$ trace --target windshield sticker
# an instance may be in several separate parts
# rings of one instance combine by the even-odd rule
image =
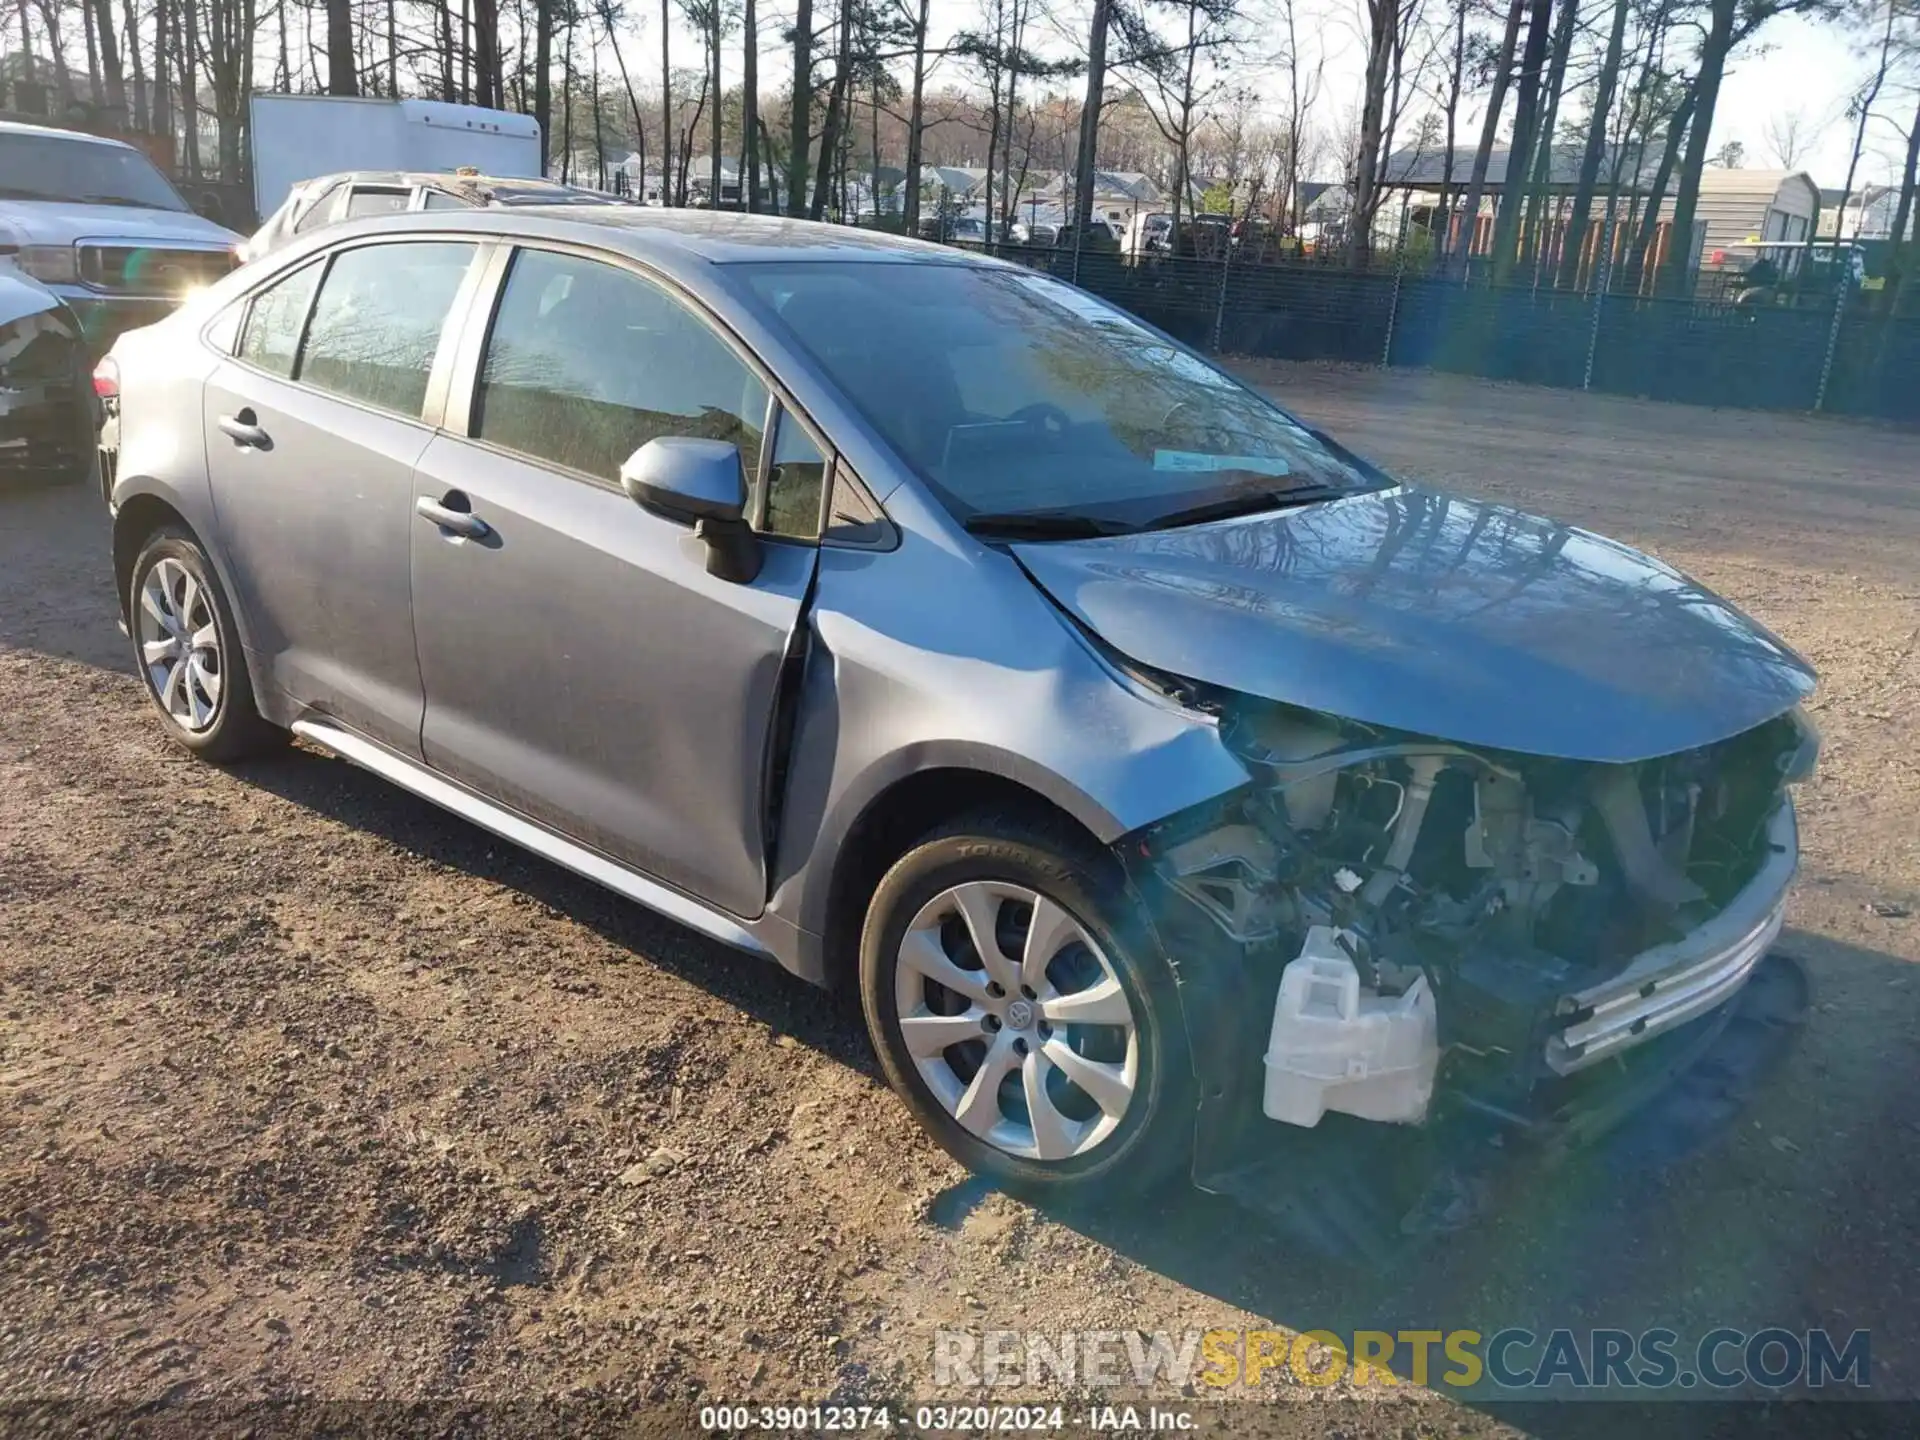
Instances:
[[[1286,458],[1274,456],[1211,455],[1195,452],[1158,449],[1154,453],[1153,468],[1158,471],[1189,473],[1205,473],[1232,471],[1279,477],[1292,474]]]

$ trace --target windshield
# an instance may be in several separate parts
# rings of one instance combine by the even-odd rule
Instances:
[[[793,262],[743,265],[752,293],[963,522],[990,517],[1042,517],[1118,530],[1376,488],[1384,482],[1248,388],[1107,303],[1047,277],[1018,270],[955,265],[870,262]]]
[[[17,133],[0,133],[0,198],[33,199],[134,206],[181,212],[190,208],[167,180],[143,154],[131,148],[86,140]]]

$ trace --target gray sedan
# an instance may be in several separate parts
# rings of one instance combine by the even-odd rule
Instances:
[[[1109,1195],[1190,1164],[1204,1177],[1284,1154],[1283,1189],[1314,1153],[1482,1154],[1490,1132],[1532,1133],[1643,1054],[1679,1074],[1736,1012],[1778,929],[1796,851],[1790,784],[1809,772],[1817,739],[1799,709],[1813,676],[1780,641],[1680,574],[1621,545],[1518,512],[1399,483],[1148,325],[1050,276],[912,241],[779,219],[610,208],[414,213],[326,228],[229,277],[165,322],[121,338],[97,379],[118,405],[110,491],[118,598],[160,722],[178,743],[219,764],[302,738],[695,929],[821,983],[857,986],[884,1072],[935,1137],[966,1164],[1027,1192]]]

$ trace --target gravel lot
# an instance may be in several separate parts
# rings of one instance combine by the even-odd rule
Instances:
[[[1689,1337],[1718,1325],[1871,1328],[1875,1393],[1920,1397],[1920,1090],[1920,445],[1914,435],[1835,421],[1697,410],[1428,376],[1260,365],[1249,371],[1309,418],[1399,472],[1570,519],[1647,546],[1741,603],[1801,649],[1822,672],[1823,771],[1803,795],[1805,862],[1787,943],[1810,964],[1818,1003],[1804,1042],[1726,1143],[1652,1184],[1550,1183],[1492,1224],[1387,1275],[1341,1270],[1267,1238],[1242,1214],[1197,1194],[1156,1212],[1049,1216],[975,1189],[912,1125],[878,1080],[851,1009],[519,853],[346,765],[304,751],[223,774],[164,745],[114,626],[102,506],[80,486],[0,498],[0,1400],[587,1396],[685,1405],[692,1398],[932,1397],[932,1333],[941,1327],[1016,1329],[1670,1327]],[[1402,1386],[1384,1403],[1341,1408],[1349,1435],[1503,1434],[1476,1410]],[[1278,1433],[1323,1434],[1326,1395],[1283,1390],[1269,1377],[1263,1414]],[[1695,1407],[1669,1407],[1669,1432],[1692,1433]]]

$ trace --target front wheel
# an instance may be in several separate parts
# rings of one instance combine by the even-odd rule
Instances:
[[[1114,1185],[1145,1190],[1186,1159],[1191,1140],[1192,1082],[1185,1037],[1168,969],[1146,942],[1147,934],[1109,856],[1079,838],[1017,817],[981,815],[949,826],[921,841],[889,870],[873,896],[862,938],[862,998],[869,1030],[889,1080],[928,1131],[963,1164],[1008,1186],[1035,1195],[1110,1195]]]

